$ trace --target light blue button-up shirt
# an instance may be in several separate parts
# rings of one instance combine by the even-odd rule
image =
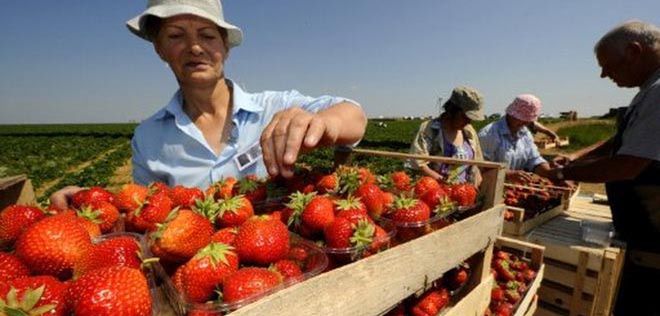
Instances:
[[[269,91],[258,93],[246,93],[236,83],[229,82],[233,88],[232,127],[230,139],[220,154],[216,155],[205,139],[202,133],[183,110],[181,90],[177,92],[166,106],[144,121],[136,128],[132,141],[132,150],[133,178],[135,182],[144,185],[156,181],[161,181],[171,186],[178,185],[205,188],[224,177],[232,176],[239,178],[249,174],[255,174],[260,177],[267,176],[267,171],[261,158],[255,163],[240,172],[233,158],[259,142],[262,131],[269,123],[274,114],[289,107],[298,106],[310,112],[316,112],[344,101],[358,104],[350,99],[328,96],[315,98],[303,95],[295,90],[279,92]]]
[[[500,119],[485,126],[479,132],[479,137],[485,161],[486,160],[496,162],[506,163],[509,169],[514,170],[522,170],[533,171],[537,165],[547,162],[540,154],[537,147],[534,143],[532,134],[525,126],[517,132],[515,136],[511,134],[506,121],[506,115]]]

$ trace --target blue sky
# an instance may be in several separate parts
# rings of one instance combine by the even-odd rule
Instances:
[[[225,18],[244,29],[244,44],[233,50],[227,63],[227,76],[251,91],[296,89],[307,95],[331,94],[349,97],[360,102],[370,117],[437,114],[436,98],[447,97],[454,86],[461,84],[475,86],[485,95],[487,113],[501,112],[517,93],[535,93],[544,103],[544,113],[553,114],[572,108],[587,116],[605,113],[609,107],[626,105],[637,90],[617,88],[611,81],[599,78],[599,70],[593,54],[593,44],[611,27],[633,17],[660,25],[660,0],[630,1],[596,0],[574,1],[548,1],[334,0],[225,0]],[[55,123],[140,121],[155,112],[167,102],[177,87],[172,73],[156,56],[151,45],[129,33],[123,23],[144,9],[147,0],[42,0],[38,1],[4,1],[0,16],[2,39],[0,46],[0,123]]]

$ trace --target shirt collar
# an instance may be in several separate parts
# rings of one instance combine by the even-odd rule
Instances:
[[[511,132],[506,121],[506,115],[505,115],[496,122],[500,135],[507,135],[512,136]],[[515,137],[518,138],[524,136],[526,127],[523,127],[517,132]]]
[[[233,96],[232,94],[233,105],[232,114],[235,115],[241,111],[241,110],[254,113],[262,112],[265,108],[261,105],[253,101],[249,94],[245,92],[242,88],[231,80],[227,79],[229,86],[233,88],[232,90]],[[183,102],[181,90],[179,89],[173,96],[165,107],[156,114],[156,119],[163,119],[170,116],[176,117],[183,114],[183,110],[182,106]]]
[[[660,68],[658,68],[640,87],[640,91],[647,89],[650,86],[657,81],[660,80]]]

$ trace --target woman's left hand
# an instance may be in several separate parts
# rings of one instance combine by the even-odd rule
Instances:
[[[341,123],[335,116],[309,112],[299,107],[292,107],[275,114],[270,122],[263,131],[260,139],[264,162],[268,172],[272,176],[281,175],[286,178],[292,177],[294,164],[300,152],[314,148],[320,144],[334,144],[340,135]]]

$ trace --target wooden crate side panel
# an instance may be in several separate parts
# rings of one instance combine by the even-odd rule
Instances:
[[[574,288],[575,280],[577,276],[576,270],[571,270],[561,266],[556,265],[550,262],[546,262],[545,273],[545,279],[549,280],[567,287]],[[598,280],[598,279],[588,275],[584,278],[583,289],[584,292],[589,294],[594,295]]]
[[[565,208],[565,204],[561,204],[533,218],[525,221],[514,222],[506,221],[504,222],[503,231],[504,233],[516,236],[523,235],[535,228],[558,216],[563,212]]]
[[[537,309],[534,315],[535,316],[568,316],[569,314],[568,310],[562,309],[559,308],[546,302],[544,302],[539,296]]]
[[[235,311],[232,315],[290,315],[292,310],[301,315],[374,315],[386,310],[394,304],[420,289],[427,283],[438,278],[445,272],[472,255],[488,247],[495,239],[501,230],[503,205],[497,206],[435,232],[359,261],[322,274],[303,282],[277,292],[263,299]]]
[[[491,289],[493,288],[494,278],[490,275],[467,295],[445,313],[442,316],[483,316],[485,311],[488,306],[490,301]]]
[[[527,292],[521,301],[518,308],[514,314],[514,316],[523,316],[528,315],[530,309],[532,304],[536,301],[537,296],[542,280],[544,276],[544,265],[542,264],[539,269],[537,273],[537,277],[535,279],[530,285]]]
[[[503,192],[504,188],[503,183],[504,183],[505,173],[504,169],[490,169],[482,171],[482,175],[483,179],[480,189],[482,190],[481,195],[484,196],[484,208],[490,208],[503,203]]]
[[[599,275],[597,291],[594,298],[594,315],[610,315],[613,309],[618,290],[620,279],[625,257],[625,251],[617,249],[606,249],[602,268]]]
[[[538,295],[535,294],[533,297],[532,303],[530,305],[524,315],[525,316],[533,316],[535,315],[538,308]]]
[[[573,297],[573,293],[572,289],[567,289],[556,285],[551,282],[544,281],[538,291],[540,300],[555,306],[561,309],[569,310],[571,316],[586,316],[590,315],[593,303],[593,299],[587,295],[582,295],[580,302],[574,309],[571,309],[571,304]]]
[[[0,210],[11,204],[21,204],[34,205],[36,204],[36,200],[33,187],[30,179],[29,179],[24,175],[14,176],[0,179]]]

